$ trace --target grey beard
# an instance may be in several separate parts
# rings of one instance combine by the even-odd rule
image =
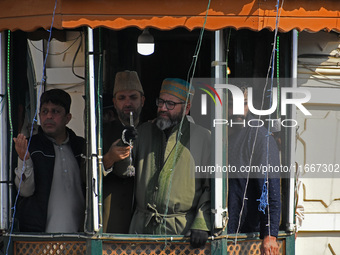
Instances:
[[[182,115],[184,110],[184,106],[182,104],[181,111],[181,112],[172,116],[169,114],[168,113],[168,117],[170,117],[165,119],[159,116],[160,114],[160,112],[158,112],[158,116],[156,120],[156,123],[157,127],[161,129],[161,130],[165,130],[172,127],[176,126],[182,119]]]
[[[164,130],[174,126],[178,124],[178,121],[173,121],[170,119],[164,119],[159,117],[156,119],[156,123],[157,127],[161,129],[162,130]]]

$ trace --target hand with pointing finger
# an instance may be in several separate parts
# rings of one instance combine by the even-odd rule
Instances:
[[[13,140],[15,144],[15,148],[18,155],[20,159],[24,161],[24,157],[26,160],[30,158],[30,155],[28,151],[27,152],[28,147],[28,143],[26,137],[22,134],[21,133],[15,138],[13,138]],[[26,159],[25,157],[26,154]]]

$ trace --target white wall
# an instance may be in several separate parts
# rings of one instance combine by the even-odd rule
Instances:
[[[312,93],[312,99],[305,105],[312,115],[306,116],[297,110],[297,119],[299,126],[297,133],[296,162],[304,169],[300,175],[300,180],[302,181],[303,189],[301,202],[305,210],[305,218],[298,233],[296,243],[296,254],[340,254],[340,128],[340,68],[336,66],[340,59],[337,55],[340,47],[339,36],[335,33],[328,33],[324,32],[314,33],[303,32],[299,34],[298,85],[307,89]],[[311,173],[310,166],[314,167],[320,173]]]
[[[62,42],[55,39],[52,39],[50,43],[48,57],[46,63],[46,90],[57,88],[63,89],[71,95],[72,100],[71,109],[72,119],[68,126],[76,132],[76,134],[84,137],[84,117],[85,101],[82,96],[85,94],[84,85],[85,85],[84,80],[76,76],[84,77],[85,73],[85,53],[84,40],[80,40],[81,32],[72,32],[66,31],[66,41]],[[29,41],[28,46],[29,44],[34,64],[37,82],[40,84],[43,72],[43,57],[45,55],[41,52],[43,43],[42,41]],[[74,61],[74,71],[76,75],[75,76],[72,71],[72,63],[78,47],[81,42],[81,47]],[[37,97],[39,100],[41,93],[40,86],[37,86],[37,94],[40,93]]]

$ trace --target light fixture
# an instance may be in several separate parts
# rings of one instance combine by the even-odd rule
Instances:
[[[138,53],[142,55],[151,55],[154,51],[154,39],[152,35],[149,32],[148,28],[147,28],[143,30],[142,34],[138,37],[137,48]]]

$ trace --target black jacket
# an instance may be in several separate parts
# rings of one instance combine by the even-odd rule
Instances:
[[[21,197],[18,206],[18,212],[19,228],[21,232],[44,232],[46,228],[46,224],[48,203],[53,177],[55,155],[53,143],[45,136],[40,126],[37,134],[32,137],[29,146],[30,155],[33,162],[34,172],[35,190],[33,195],[29,197]],[[77,136],[71,129],[67,128],[69,136],[69,141],[74,155],[80,168],[82,156],[81,155],[84,149],[85,141],[82,137]]]

